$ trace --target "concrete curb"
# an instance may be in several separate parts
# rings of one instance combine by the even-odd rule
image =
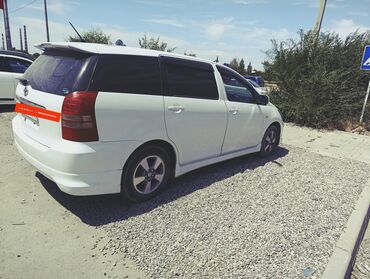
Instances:
[[[322,276],[323,279],[333,279],[350,278],[355,258],[368,224],[370,215],[370,181],[369,179],[359,198],[342,234],[336,244],[335,249]]]

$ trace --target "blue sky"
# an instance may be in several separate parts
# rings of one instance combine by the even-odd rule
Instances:
[[[180,53],[188,52],[195,53],[200,57],[214,60],[218,55],[221,62],[229,62],[233,57],[244,58],[247,64],[250,60],[253,66],[258,69],[262,68],[261,64],[266,58],[264,51],[270,49],[270,39],[284,40],[295,36],[299,29],[307,30],[313,27],[317,16],[319,0],[197,0],[180,1],[160,0],[126,0],[122,1],[114,0],[101,1],[93,0],[86,1],[70,0],[48,0],[51,41],[64,41],[67,36],[74,33],[67,23],[71,20],[79,30],[84,31],[94,28],[98,28],[111,36],[112,42],[120,38],[130,46],[138,46],[138,38],[145,33],[149,36],[160,36],[172,46],[178,47],[175,52]],[[370,0],[329,0],[323,24],[323,30],[337,32],[342,37],[358,29],[363,32],[370,29]],[[43,7],[43,0],[8,0],[12,33],[13,45],[19,48],[19,28],[25,24],[28,26],[29,43],[34,44],[46,40]],[[1,17],[0,24],[1,33],[4,29],[4,25]],[[37,50],[31,47],[32,52]]]

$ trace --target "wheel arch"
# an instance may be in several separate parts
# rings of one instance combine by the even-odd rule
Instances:
[[[176,169],[177,161],[177,155],[175,147],[170,143],[167,141],[161,139],[157,139],[155,140],[151,140],[144,143],[137,147],[131,154],[126,161],[123,167],[122,173],[121,184],[122,186],[122,182],[124,171],[126,170],[128,162],[129,162],[135,153],[144,148],[148,146],[158,146],[166,150],[168,153],[170,157],[172,165],[172,170],[171,177],[173,177],[175,173]]]

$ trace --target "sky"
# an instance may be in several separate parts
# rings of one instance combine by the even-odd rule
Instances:
[[[129,46],[138,47],[138,39],[146,33],[148,37],[160,37],[172,47],[176,47],[175,53],[194,53],[199,57],[214,60],[218,55],[220,62],[229,62],[233,57],[243,58],[247,65],[251,60],[254,69],[262,69],[261,63],[267,59],[266,52],[271,46],[271,38],[280,41],[290,38],[296,38],[299,29],[308,30],[314,27],[317,16],[320,0],[193,0],[181,1],[159,0],[108,0],[104,1],[90,0],[47,0],[49,13],[49,21],[51,41],[64,41],[70,35],[75,35],[68,22],[72,22],[81,33],[93,29],[99,29],[105,33],[110,35],[113,42],[120,38]],[[361,33],[370,30],[370,0],[328,0],[325,16],[323,21],[322,30],[338,33],[342,38],[358,29]],[[10,22],[13,46],[20,48],[19,28],[26,24],[28,29],[29,45],[33,45],[46,40],[43,0],[8,0]],[[0,32],[4,33],[4,25],[2,16],[0,16]],[[30,46],[31,53],[38,50]]]

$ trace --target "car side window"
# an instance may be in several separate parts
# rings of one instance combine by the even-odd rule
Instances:
[[[151,57],[131,55],[125,55],[105,54],[100,56],[95,72],[90,90],[110,92],[135,94],[154,95],[162,95],[161,78],[158,57]]]
[[[165,61],[166,65],[166,69],[168,92],[169,96],[185,97],[190,98],[205,99],[218,100],[219,96],[213,68],[210,64],[194,61],[188,61],[183,59],[171,58],[167,58]]]
[[[242,82],[241,83],[240,77],[239,77],[230,71],[231,72],[227,72],[224,70],[220,71],[220,72],[224,85],[228,100],[233,102],[254,103],[255,103],[254,97],[252,92],[249,87]]]
[[[8,63],[7,60],[6,61],[4,57],[0,57],[0,72],[10,72],[10,68]]]
[[[28,68],[31,64],[32,63],[25,60],[14,58],[9,57],[7,60],[11,70],[11,72],[16,73],[24,73]]]

